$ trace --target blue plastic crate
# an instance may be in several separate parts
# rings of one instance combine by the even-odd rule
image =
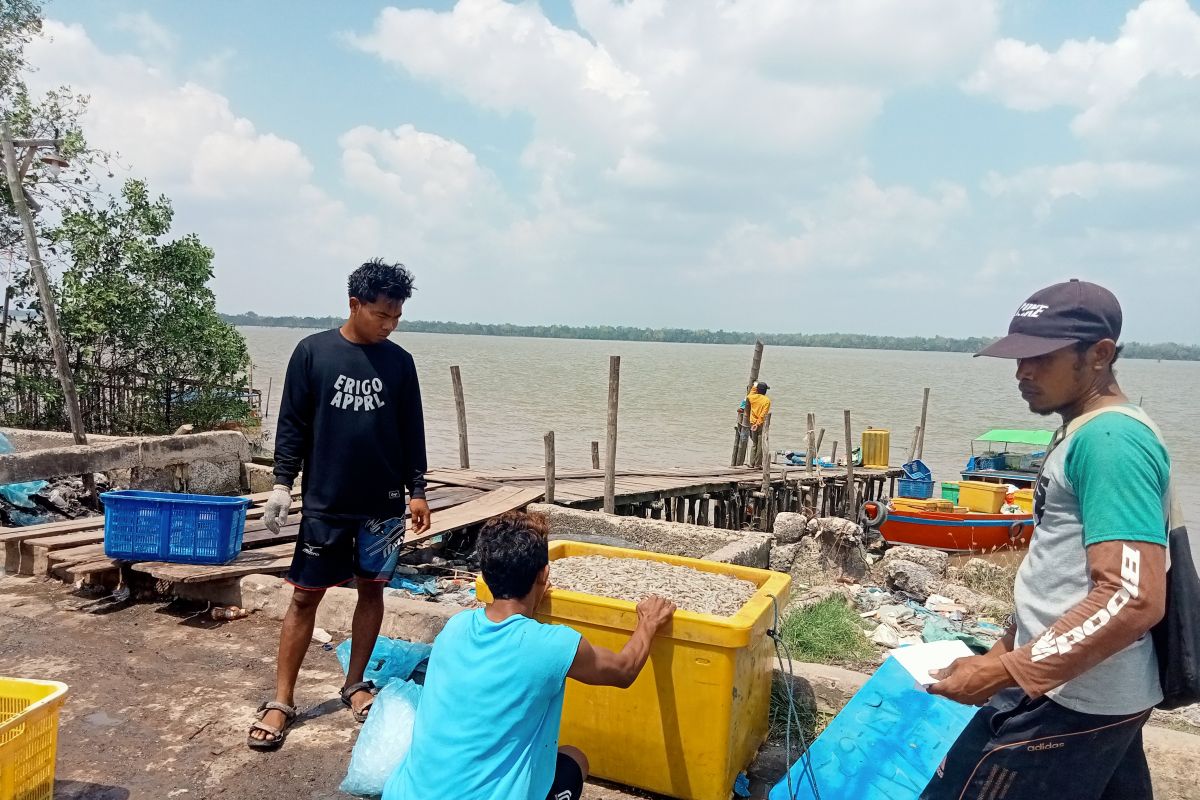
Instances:
[[[932,471],[924,462],[919,459],[914,460],[903,464],[902,468],[908,478],[917,481],[928,481],[932,480]]]
[[[898,496],[903,498],[920,499],[928,499],[932,497],[934,483],[930,480],[899,479],[897,491]]]
[[[102,493],[105,512],[104,546],[106,557],[123,560],[158,561],[191,564],[225,564],[241,551],[248,499],[239,497],[180,494],[130,490]]]
[[[991,455],[975,456],[975,466],[976,470],[984,470],[1001,471],[1005,470],[1005,458],[1004,454],[995,454]]]

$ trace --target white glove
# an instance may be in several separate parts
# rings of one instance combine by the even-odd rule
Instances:
[[[270,498],[265,505],[262,519],[267,528],[274,533],[279,533],[280,527],[287,524],[288,514],[292,503],[291,488],[283,485],[274,485]]]

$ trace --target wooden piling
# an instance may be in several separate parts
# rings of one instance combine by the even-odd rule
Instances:
[[[743,429],[749,426],[749,407],[744,412],[739,408],[738,424],[735,434],[733,453],[730,466],[735,467],[744,463],[746,455],[748,440],[742,436]],[[747,396],[759,376],[764,347],[762,340],[756,340],[749,379],[744,392]]]
[[[815,453],[819,454],[822,444],[825,433],[825,429],[821,428],[817,435],[815,447]]]
[[[856,515],[856,492],[854,480],[853,448],[848,444],[847,448],[846,481],[846,518],[853,521]],[[851,411],[847,408],[844,412],[844,427],[845,439],[849,443],[853,441],[851,427]]]
[[[806,473],[811,475],[814,469],[813,462],[816,455],[816,446],[814,430],[815,426],[815,414],[810,412],[807,416],[806,449],[805,469]]]
[[[591,441],[591,458],[593,470],[600,470],[599,441]]]
[[[907,461],[910,462],[916,458],[918,444],[921,431],[921,427],[917,425],[914,430],[911,447],[910,447]]]
[[[556,472],[555,465],[555,435],[554,431],[548,431],[544,436],[545,458],[545,493],[544,502],[548,504],[553,504],[554,500]]]
[[[838,442],[835,440],[832,445],[831,456],[830,458],[836,468],[836,458],[838,447]]]
[[[916,453],[916,458],[922,458],[927,419],[927,415],[930,393],[930,388],[924,388],[920,425],[920,430]]]
[[[456,408],[459,445],[459,453],[460,469],[470,469],[469,451],[467,433],[467,425],[464,393],[459,365],[450,366],[453,387],[453,391]],[[548,498],[546,502],[553,502]]]
[[[615,512],[615,484],[619,390],[620,362],[620,356],[610,356],[610,363],[607,420],[607,443],[604,484],[604,500],[603,511],[611,514]]]

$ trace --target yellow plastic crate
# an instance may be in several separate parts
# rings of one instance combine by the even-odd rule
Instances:
[[[1034,504],[1034,493],[1032,489],[1021,489],[1014,493],[1015,502],[1021,509],[1027,513],[1032,513]]]
[[[1003,505],[1007,491],[1007,486],[1003,484],[975,481],[961,481],[959,485],[959,504],[966,506],[975,512],[982,513],[997,514]]]
[[[568,680],[559,742],[581,748],[589,759],[592,774],[605,779],[686,800],[729,800],[736,776],[746,768],[767,736],[774,650],[766,631],[774,625],[774,596],[781,614],[790,590],[791,576],[764,570],[647,552],[565,541],[550,543],[550,559],[594,555],[652,560],[745,579],[760,588],[734,616],[722,617],[677,611],[669,627],[653,641],[648,664],[630,688],[594,687]],[[628,641],[638,622],[635,603],[551,588],[536,614],[538,621],[568,625],[596,645],[619,651]],[[476,583],[479,600],[490,603],[492,597],[481,577]]]
[[[0,677],[0,800],[52,800],[54,782],[59,713],[69,687],[59,682],[28,680]]]

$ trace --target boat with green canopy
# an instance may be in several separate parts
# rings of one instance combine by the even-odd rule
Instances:
[[[963,479],[1016,485],[1019,489],[1032,487],[1042,466],[1048,448],[1055,432],[1046,430],[996,429],[987,432],[973,440],[971,457],[961,473]]]

